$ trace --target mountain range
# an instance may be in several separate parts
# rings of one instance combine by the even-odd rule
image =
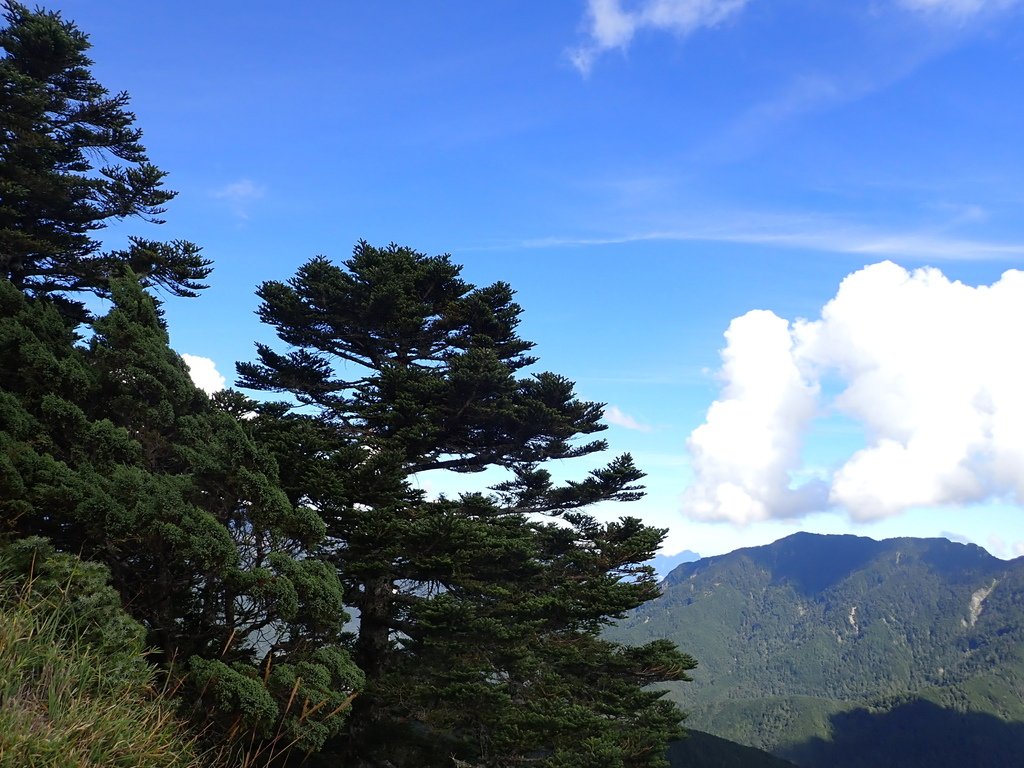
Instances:
[[[1024,765],[1024,559],[1001,561],[977,546],[940,539],[899,538],[880,541],[854,536],[828,536],[800,533],[773,543],[679,565],[662,581],[662,597],[642,606],[609,632],[611,639],[640,643],[667,637],[700,661],[692,682],[671,684],[669,694],[691,714],[686,726],[771,752],[806,768],[992,766]]]
[[[681,564],[696,561],[700,559],[699,554],[690,550],[685,550],[672,555],[665,555],[659,554],[646,563],[654,568],[659,580],[664,580],[671,571]]]

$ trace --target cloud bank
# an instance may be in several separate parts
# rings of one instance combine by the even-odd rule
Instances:
[[[583,75],[588,74],[595,60],[600,54],[613,49],[625,50],[638,31],[645,29],[665,31],[684,37],[703,27],[714,27],[740,11],[747,4],[747,0],[644,0],[629,9],[624,8],[622,0],[588,0],[587,27],[588,41],[568,54],[573,64]]]
[[[830,507],[846,510],[855,520],[870,520],[894,515],[913,507],[968,504],[997,498],[1024,504],[1024,356],[1019,351],[1019,334],[1024,325],[1024,272],[1011,270],[990,286],[973,287],[948,279],[937,269],[906,270],[888,261],[849,274],[815,321],[788,322],[770,312],[755,311],[733,321],[727,332],[721,374],[724,383],[720,398],[709,407],[705,422],[690,435],[688,445],[696,480],[684,495],[684,511],[692,518],[740,523],[798,516]],[[864,426],[867,445],[850,456],[824,480],[795,485],[793,479],[803,471],[799,449],[815,417],[832,408]],[[827,375],[839,379],[840,392],[826,402],[820,384]]]
[[[185,353],[181,355],[189,369],[190,377],[195,385],[210,395],[225,388],[226,384],[226,378],[218,372],[212,359]]]

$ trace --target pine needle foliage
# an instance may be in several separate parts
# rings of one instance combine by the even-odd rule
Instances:
[[[526,373],[537,361],[516,331],[522,310],[505,282],[479,288],[465,281],[449,256],[429,256],[395,244],[379,249],[361,241],[341,266],[319,257],[306,263],[289,282],[266,282],[259,288],[261,319],[275,329],[288,351],[257,344],[258,361],[238,365],[241,386],[285,394],[291,401],[262,407],[254,425],[279,458],[283,486],[293,502],[316,509],[327,527],[327,552],[359,617],[352,653],[368,680],[336,749],[345,754],[347,766],[450,765],[453,758],[473,766],[659,766],[682,714],[644,686],[660,680],[684,680],[694,661],[665,642],[629,650],[600,639],[601,628],[658,593],[651,570],[644,566],[665,534],[630,518],[603,524],[584,511],[593,504],[640,499],[642,474],[626,454],[576,480],[557,482],[547,467],[555,460],[578,459],[604,452],[602,404],[577,399],[571,380],[551,372]],[[489,470],[505,479],[479,492],[429,498],[421,486],[430,473],[477,473]]]
[[[76,345],[67,319],[46,299],[27,299],[10,282],[0,281],[0,357],[11,364],[0,367],[0,523],[9,536],[45,536],[59,548],[104,563],[130,613],[145,626],[147,642],[160,650],[152,659],[167,668],[173,661],[205,716],[224,732],[241,728],[272,740],[297,676],[303,676],[303,697],[322,707],[302,718],[301,749],[313,749],[340,729],[344,714],[325,717],[361,685],[362,676],[340,644],[342,587],[333,568],[312,555],[325,530],[322,521],[308,509],[293,506],[277,484],[277,466],[241,420],[193,386],[181,357],[171,350],[154,303],[130,273],[111,283],[113,308],[96,322],[89,346]]]
[[[185,241],[160,242],[133,236],[127,249],[104,251],[95,233],[111,222],[134,217],[156,224],[175,193],[162,187],[166,173],[150,163],[126,93],[111,94],[90,74],[89,37],[55,11],[32,10],[13,0],[3,2],[5,26],[0,32],[0,235],[0,275],[31,296],[53,296],[67,313],[82,320],[86,315],[83,302],[70,297],[85,292],[108,296],[109,282],[128,265],[146,284],[179,296],[196,296],[212,268],[195,244]]]

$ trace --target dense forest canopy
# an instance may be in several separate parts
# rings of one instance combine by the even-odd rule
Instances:
[[[663,595],[638,609],[611,632],[615,639],[632,643],[666,637],[694,651],[702,662],[692,682],[670,694],[686,702],[694,726],[726,738],[765,749],[808,768],[923,765],[939,768],[967,765],[995,768],[1015,763],[1024,743],[1024,560],[1002,561],[977,546],[936,539],[901,538],[878,541],[861,537],[798,533],[766,546],[747,548],[680,566],[663,581]]]
[[[58,550],[97,562],[156,652],[150,656],[208,737],[246,737],[355,766],[428,765],[664,766],[666,741],[680,733],[681,712],[649,684],[686,678],[695,661],[665,640],[625,647],[602,636],[607,625],[658,594],[649,561],[665,533],[628,516],[605,524],[586,511],[595,503],[639,499],[643,474],[627,454],[558,483],[545,466],[553,460],[585,459],[604,450],[602,404],[578,399],[570,379],[536,369],[531,342],[517,335],[521,310],[509,285],[472,286],[451,257],[361,243],[343,264],[312,258],[287,282],[266,282],[258,289],[260,318],[276,331],[283,346],[258,345],[258,361],[239,363],[239,386],[285,395],[283,402],[258,402],[235,390],[209,398],[194,385],[168,337],[152,288],[180,297],[195,297],[212,268],[194,244],[133,239],[127,250],[103,250],[101,231],[111,221],[134,217],[156,222],[173,195],[162,186],[165,173],[150,163],[125,93],[112,96],[91,76],[88,37],[59,14],[6,1],[0,70],[0,544],[16,552]],[[428,496],[414,476],[443,470],[470,473],[500,467],[508,479],[468,494]],[[82,300],[88,294],[110,298],[110,311],[92,318]]]

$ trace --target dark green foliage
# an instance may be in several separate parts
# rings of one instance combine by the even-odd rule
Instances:
[[[585,439],[602,430],[602,405],[576,399],[571,381],[551,373],[518,374],[536,361],[516,331],[521,310],[506,283],[478,289],[459,278],[460,268],[446,256],[430,257],[393,245],[379,250],[361,242],[341,268],[320,257],[304,265],[290,282],[262,284],[260,315],[292,349],[285,354],[258,344],[259,362],[238,364],[241,385],[286,394],[301,406],[264,405],[252,426],[277,455],[290,500],[317,508],[327,527],[330,552],[350,602],[360,613],[354,658],[367,675],[367,689],[357,698],[344,744],[350,765],[448,765],[453,756],[476,765],[643,766],[662,764],[665,739],[675,732],[681,713],[642,686],[660,680],[683,679],[694,661],[663,642],[638,650],[624,649],[598,636],[608,621],[658,594],[651,571],[641,564],[652,556],[664,534],[629,518],[606,526],[576,511],[601,501],[639,499],[641,474],[626,455],[576,481],[558,484],[543,466],[549,460],[581,457],[606,449],[603,441]],[[481,472],[490,468],[507,470],[492,492],[429,499],[419,487],[428,471]]]
[[[0,283],[0,348],[13,365],[0,371],[0,481],[3,485],[4,526],[11,535],[46,535],[59,547],[105,563],[122,598],[167,661],[196,665],[191,689],[211,708],[221,712],[225,701],[249,702],[237,677],[200,675],[210,664],[245,673],[246,687],[257,686],[304,747],[314,746],[339,728],[343,717],[324,718],[362,679],[340,646],[342,588],[332,567],[310,555],[325,533],[322,521],[309,509],[292,505],[277,484],[277,464],[255,441],[248,425],[194,387],[181,360],[170,348],[153,301],[130,275],[111,284],[113,310],[95,321],[95,334],[88,347],[76,346],[63,318],[44,300],[28,300],[9,283]],[[291,690],[263,673],[279,664],[305,669],[304,699],[323,706],[297,724],[302,709],[286,715]],[[258,707],[233,712],[230,725],[238,715],[257,717]]]
[[[239,366],[244,385],[288,394],[289,404],[258,404],[233,391],[209,399],[192,384],[182,361],[172,350],[149,287],[194,296],[211,269],[193,244],[131,238],[128,249],[103,251],[96,234],[111,222],[134,216],[155,223],[173,194],[162,187],[165,174],[149,162],[125,94],[111,95],[91,76],[87,37],[59,15],[7,0],[0,45],[0,536],[25,539],[10,550],[20,567],[38,568],[38,588],[66,576],[87,635],[107,616],[96,642],[104,649],[118,637],[156,645],[151,657],[217,736],[245,733],[279,757],[290,748],[341,752],[348,765],[448,765],[659,766],[682,715],[648,684],[685,678],[695,662],[664,641],[624,648],[601,636],[608,623],[658,594],[648,561],[664,534],[629,518],[602,524],[582,511],[594,503],[639,499],[642,474],[625,455],[575,481],[554,480],[544,463],[602,452],[602,405],[577,399],[571,381],[550,372],[521,373],[535,362],[516,330],[521,311],[506,283],[476,289],[447,258],[361,244],[343,269],[315,258],[291,282],[263,284],[261,315],[294,350],[283,355],[261,345],[258,363]],[[475,473],[498,470],[499,482],[487,492],[428,498],[418,481],[429,472]],[[87,317],[82,292],[109,298],[113,308],[102,318]],[[100,562],[65,573],[59,550]],[[343,599],[358,611],[358,632],[348,641]],[[134,621],[119,619],[106,574]],[[75,334],[83,318],[93,323],[86,341]]]
[[[1008,720],[993,714],[976,710],[966,711],[940,706],[926,699],[912,699],[888,708],[859,708],[834,714],[829,721],[829,738],[813,737],[789,750],[788,758],[801,766],[836,766],[840,768],[938,768],[968,766],[975,768],[999,768],[1019,764],[1024,746],[1024,723],[1019,719]]]
[[[100,564],[83,562],[72,555],[57,552],[44,539],[32,538],[0,545],[0,764],[6,768],[66,768],[229,768],[218,751],[203,750],[197,739],[174,714],[175,703],[154,684],[154,670],[143,655],[144,628],[125,614],[119,596],[107,583],[108,571]]]
[[[88,397],[94,381],[80,351],[73,348],[74,336],[54,308],[42,304],[30,305],[11,283],[0,280],[0,357],[4,362],[0,369],[0,525],[10,531],[57,537],[79,504],[88,504],[93,490],[81,475],[67,466],[74,453],[84,460],[97,441],[102,442],[105,425],[88,425],[81,410],[68,398]]]
[[[57,13],[30,9],[12,0],[4,3],[6,27],[0,31],[0,226],[0,276],[31,295],[64,297],[69,293],[90,292],[107,295],[110,280],[128,266],[141,276],[143,284],[158,287],[180,296],[194,296],[212,269],[194,244],[183,241],[164,243],[134,237],[126,250],[103,252],[94,233],[108,222],[136,216],[155,223],[174,193],[162,188],[165,173],[149,162],[125,92],[112,95],[90,75],[89,38]],[[61,304],[75,316],[82,317],[82,303],[64,298]]]
[[[858,537],[798,534],[766,547],[750,548],[680,566],[665,580],[663,596],[636,611],[609,636],[637,643],[666,637],[695,650],[703,664],[684,694],[695,724],[718,735],[773,751],[804,766],[903,765],[1002,765],[991,753],[976,755],[977,740],[964,734],[957,749],[946,732],[972,722],[989,731],[996,720],[1024,724],[1024,561],[1003,562],[978,547],[939,540],[896,539],[880,542]],[[899,728],[916,734],[896,739]],[[920,754],[933,756],[921,763]]]
[[[0,499],[0,534],[45,537],[58,547],[104,563],[118,592],[160,653],[152,657],[193,673],[186,688],[234,727],[261,727],[263,715],[243,689],[255,685],[272,713],[272,724],[305,749],[316,746],[339,729],[344,709],[338,706],[363,679],[340,645],[341,587],[334,569],[312,555],[325,533],[323,522],[308,507],[292,504],[277,484],[277,466],[236,410],[245,398],[226,396],[213,403],[192,384],[182,360],[171,350],[154,301],[142,288],[150,285],[180,296],[195,296],[211,269],[193,244],[132,238],[128,250],[102,252],[96,233],[112,221],[135,216],[154,223],[175,194],[162,188],[164,173],[149,162],[125,94],[110,95],[91,75],[87,36],[56,13],[28,9],[14,1],[4,3],[6,25],[0,32]],[[87,348],[73,330],[85,316],[84,305],[73,296],[84,291],[112,299],[113,310],[95,321]],[[237,676],[200,674],[219,664]],[[226,712],[223,705],[234,696],[240,708]]]
[[[386,696],[398,701],[420,701],[418,720],[431,726],[430,741],[439,763],[446,752],[470,756],[484,765],[511,765],[529,757],[545,756],[542,765],[605,766],[659,765],[666,737],[678,732],[679,710],[643,686],[653,682],[684,678],[694,663],[665,640],[640,648],[626,648],[599,638],[598,633],[613,614],[657,594],[652,582],[639,572],[633,557],[661,535],[631,519],[604,527],[577,512],[569,527],[550,525],[534,529],[534,555],[505,581],[497,570],[482,565],[473,576],[480,581],[480,596],[473,600],[447,592],[432,599],[418,601],[413,613],[415,629],[395,664]]]
[[[31,537],[13,541],[0,548],[0,581],[9,591],[0,597],[7,605],[23,600],[39,612],[60,609],[63,619],[59,628],[65,641],[84,644],[100,655],[120,662],[118,680],[108,680],[106,684],[116,687],[122,677],[137,677],[146,675],[146,664],[142,657],[146,629],[124,612],[119,595],[109,584],[109,570],[100,564],[82,561],[73,556],[56,551],[46,539]]]

